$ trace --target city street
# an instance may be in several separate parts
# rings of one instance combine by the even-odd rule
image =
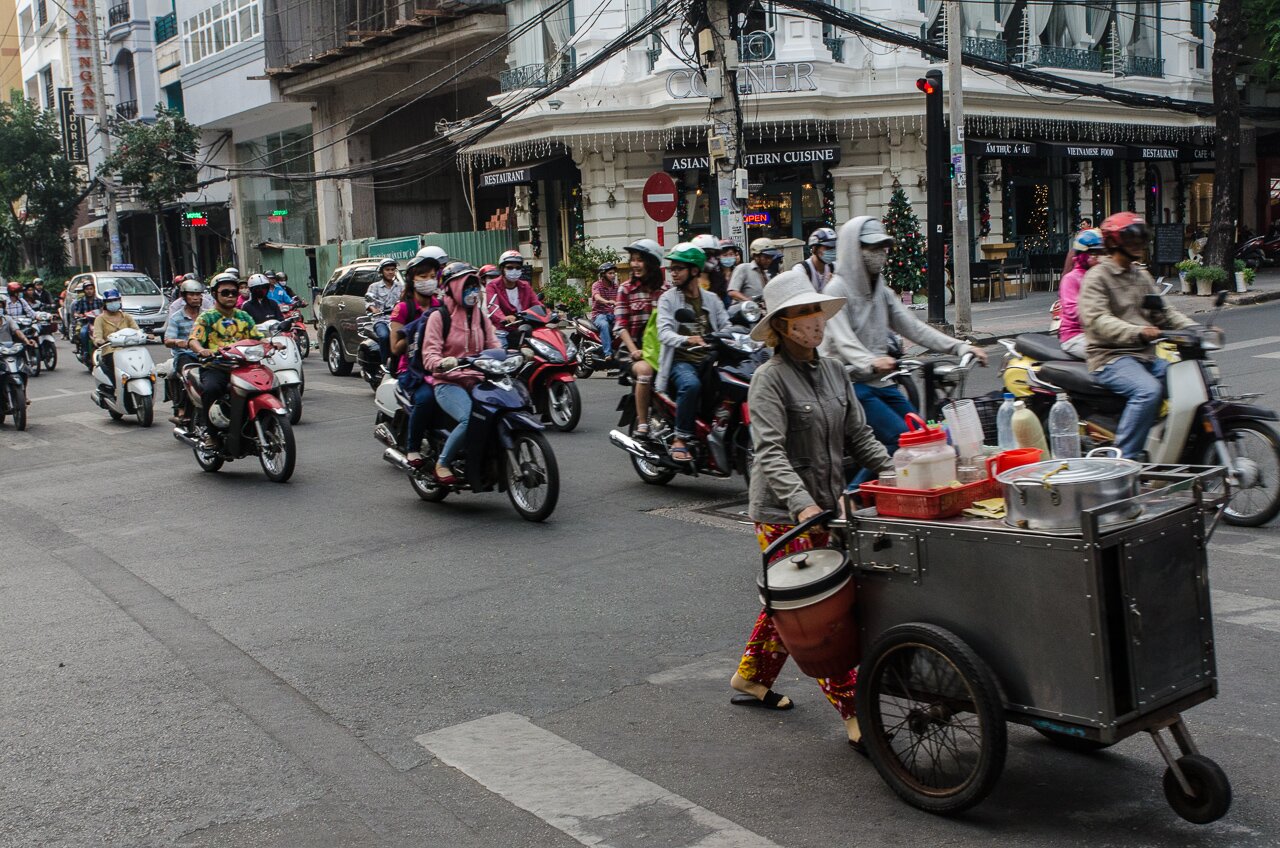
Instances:
[[[556,513],[542,526],[520,520],[503,494],[454,495],[440,505],[421,502],[373,437],[372,392],[358,378],[332,378],[314,353],[306,362],[307,387],[295,477],[285,486],[268,482],[253,459],[206,474],[170,432],[165,405],[152,429],[112,420],[89,400],[91,380],[63,342],[61,367],[32,381],[29,430],[0,427],[1,638],[5,646],[0,844],[7,846],[254,846],[258,848],[336,848],[340,846],[851,846],[1263,846],[1280,844],[1280,799],[1275,778],[1280,752],[1280,528],[1219,528],[1210,550],[1220,696],[1186,714],[1198,746],[1231,777],[1236,799],[1227,817],[1206,827],[1189,824],[1170,811],[1160,787],[1165,765],[1145,734],[1093,755],[1065,753],[1026,728],[1011,726],[1005,775],[985,803],[956,819],[937,818],[904,805],[844,740],[843,726],[814,683],[789,664],[775,688],[796,700],[796,710],[780,713],[731,706],[728,682],[759,608],[753,579],[761,566],[740,480],[678,479],[665,487],[644,486],[607,437],[623,387],[601,375],[582,383],[586,411],[576,433],[551,433],[563,487]],[[1280,302],[1230,308],[1220,316],[1229,346],[1217,359],[1232,391],[1262,392],[1261,405],[1280,405]],[[995,367],[972,380],[970,395],[998,386]]]

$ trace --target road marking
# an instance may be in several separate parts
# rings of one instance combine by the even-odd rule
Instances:
[[[727,683],[738,665],[739,656],[721,656],[717,655],[701,659],[691,663],[652,674],[646,679],[650,684],[663,686],[690,681],[712,681],[719,680]]]
[[[373,391],[364,384],[348,386],[325,383],[312,382],[307,387],[308,391],[316,391],[350,395],[364,395],[373,398]]]
[[[673,848],[778,848],[775,843],[747,830],[536,725],[524,716],[503,712],[420,736],[415,740],[440,759],[513,804],[532,813],[586,846],[643,844]]]
[[[84,393],[84,390],[75,390],[63,388],[58,390],[55,394],[31,398],[30,396],[27,400],[31,403],[61,398]]]
[[[1231,351],[1278,343],[1280,343],[1280,336],[1270,336],[1238,341],[1225,344],[1222,349],[1224,351]]]
[[[1274,352],[1254,355],[1253,358],[1280,359],[1280,351],[1276,351]]]
[[[111,435],[117,435],[138,431],[142,429],[135,425],[131,427],[123,421],[119,422],[112,421],[105,410],[98,408],[91,411],[64,414],[56,417],[57,420],[84,426],[99,432]]]
[[[1280,600],[1265,598],[1218,590],[1211,590],[1211,600],[1215,621],[1245,626],[1249,626],[1280,633]]]

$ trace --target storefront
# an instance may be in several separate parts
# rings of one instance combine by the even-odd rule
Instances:
[[[530,222],[529,228],[518,230],[517,241],[530,244],[534,258],[543,260],[543,267],[552,267],[562,260],[572,246],[584,238],[581,179],[580,172],[568,153],[553,157],[484,172],[477,176],[475,199],[479,219],[484,229],[505,228],[515,223],[510,217],[514,212],[522,221]]]

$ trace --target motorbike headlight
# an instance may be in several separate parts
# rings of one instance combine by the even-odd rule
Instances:
[[[254,363],[262,361],[266,352],[262,345],[255,345],[253,346],[247,346],[240,349],[244,359],[248,362]]]
[[[576,345],[572,342],[568,342],[566,350],[567,356],[570,359],[576,358],[578,354],[578,349]]]
[[[516,355],[507,358],[498,364],[500,373],[507,374],[515,373],[524,365],[524,356]]]
[[[761,311],[759,305],[753,301],[748,301],[743,304],[740,310],[743,317],[749,322],[754,323],[761,319]]]
[[[552,363],[560,363],[564,362],[564,356],[554,347],[548,343],[536,338],[530,338],[527,343],[543,358]]]

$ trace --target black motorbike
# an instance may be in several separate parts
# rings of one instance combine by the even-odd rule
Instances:
[[[376,393],[387,371],[381,348],[374,333],[375,316],[371,314],[357,319],[357,330],[361,340],[356,353],[361,377],[370,387]]]
[[[25,430],[27,425],[27,398],[26,394],[27,376],[27,363],[30,347],[14,342],[0,345],[0,425],[7,417],[11,417],[16,430]]]

